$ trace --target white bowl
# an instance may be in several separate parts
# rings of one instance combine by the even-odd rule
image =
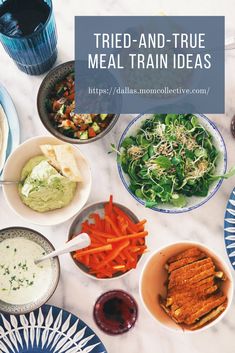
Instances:
[[[212,135],[214,145],[219,152],[215,173],[218,175],[225,174],[227,167],[227,153],[225,143],[223,138],[215,123],[214,123],[204,115],[200,114],[194,114],[197,116],[198,120],[203,127]],[[160,204],[154,207],[150,207],[151,209],[159,212],[168,213],[181,213],[190,211],[196,208],[201,206],[214,196],[219,189],[222,184],[223,178],[213,182],[210,186],[208,194],[206,197],[201,197],[197,196],[187,197],[187,205],[181,208],[168,204]],[[129,136],[135,135],[140,128],[144,120],[149,118],[154,114],[146,114],[142,115],[139,115],[132,120],[128,125],[124,131],[119,141],[118,150],[121,150],[121,145],[124,139]],[[123,171],[121,166],[118,162],[118,171],[123,184],[127,190],[140,204],[145,205],[144,201],[136,196],[133,192],[129,190],[130,180],[129,176]]]
[[[155,251],[149,258],[145,264],[140,277],[140,287],[139,285],[141,301],[148,313],[159,323],[166,328],[174,331],[181,332],[193,333],[205,330],[217,324],[226,314],[231,304],[233,296],[233,279],[230,271],[226,263],[219,256],[206,246],[196,242],[180,242],[169,245]],[[172,256],[193,246],[196,246],[207,254],[211,256],[217,268],[223,271],[226,276],[226,281],[223,282],[221,288],[223,292],[227,295],[228,303],[226,308],[222,314],[214,320],[201,328],[194,331],[184,329],[173,321],[164,311],[161,307],[158,299],[160,295],[164,297],[166,296],[166,286],[165,284],[168,276],[164,266],[168,259]]]
[[[88,162],[78,148],[72,146],[74,154],[79,163],[79,168],[83,179],[82,183],[78,183],[75,195],[73,199],[66,207],[43,213],[37,212],[25,205],[21,200],[18,191],[18,185],[7,185],[3,186],[3,192],[8,205],[21,217],[31,223],[42,225],[54,225],[62,223],[68,220],[81,210],[85,204],[89,196],[91,188],[91,171]],[[62,144],[66,143],[53,137],[44,136],[42,137],[34,137],[22,143],[19,147],[15,149],[6,162],[3,173],[3,180],[20,180],[21,173],[23,168],[30,158],[38,155],[42,155],[42,153],[39,146],[43,144]]]

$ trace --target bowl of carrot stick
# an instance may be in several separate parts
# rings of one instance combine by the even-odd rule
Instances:
[[[69,240],[77,236],[83,232],[87,233],[91,239],[91,243],[89,247],[71,253],[71,257],[80,270],[91,278],[98,279],[108,279],[119,278],[137,267],[139,261],[143,254],[147,251],[146,240],[148,233],[145,229],[146,220],[139,220],[134,213],[124,206],[113,202],[113,198],[111,194],[109,201],[96,203],[89,206],[82,210],[76,217],[71,226],[69,232]]]

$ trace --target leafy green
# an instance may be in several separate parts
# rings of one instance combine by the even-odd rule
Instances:
[[[210,186],[215,180],[230,177],[235,174],[235,168],[226,174],[222,175],[215,175],[217,161],[218,155],[218,151],[214,145],[212,136],[200,123],[198,118],[194,115],[190,114],[156,114],[143,121],[142,125],[135,135],[129,136],[124,139],[121,146],[120,151],[116,151],[118,154],[118,160],[123,170],[130,177],[130,183],[129,188],[137,197],[145,201],[146,207],[151,207],[166,203],[171,204],[175,207],[184,207],[187,203],[187,198],[193,196],[199,196],[204,197],[208,195]],[[114,145],[111,149],[115,150]]]

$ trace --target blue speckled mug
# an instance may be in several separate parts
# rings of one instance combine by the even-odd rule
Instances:
[[[19,69],[30,75],[39,75],[49,70],[55,62],[57,57],[57,36],[55,20],[53,12],[52,1],[50,0],[42,0],[48,8],[48,15],[45,21],[38,26],[36,28],[33,32],[27,35],[20,33],[19,24],[12,19],[11,14],[8,13],[4,7],[8,6],[9,0],[0,0],[0,40],[2,43],[5,50],[14,61]],[[3,28],[6,22],[6,26],[10,26],[10,28]]]

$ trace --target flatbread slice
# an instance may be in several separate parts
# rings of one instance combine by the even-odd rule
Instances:
[[[74,156],[73,151],[71,146],[67,144],[63,144],[61,145],[41,145],[40,147],[43,153],[49,160],[52,165],[66,177],[68,177],[71,181],[80,182],[82,181],[82,177],[80,171],[78,167],[77,162]]]
[[[54,147],[55,146],[47,144],[49,145],[41,145],[40,148],[42,152],[49,160],[51,165],[59,171],[60,171],[60,165],[56,158],[55,151],[54,152]]]
[[[0,105],[0,173],[4,165],[6,157],[7,146],[8,142],[9,128],[7,118],[3,108],[1,104]]]
[[[76,160],[74,156],[73,151],[71,146],[67,144],[63,144],[65,145],[55,145],[54,148],[56,159],[59,162],[61,169],[62,174],[72,180],[72,181],[81,182],[82,180],[81,174],[78,168],[78,166]]]

